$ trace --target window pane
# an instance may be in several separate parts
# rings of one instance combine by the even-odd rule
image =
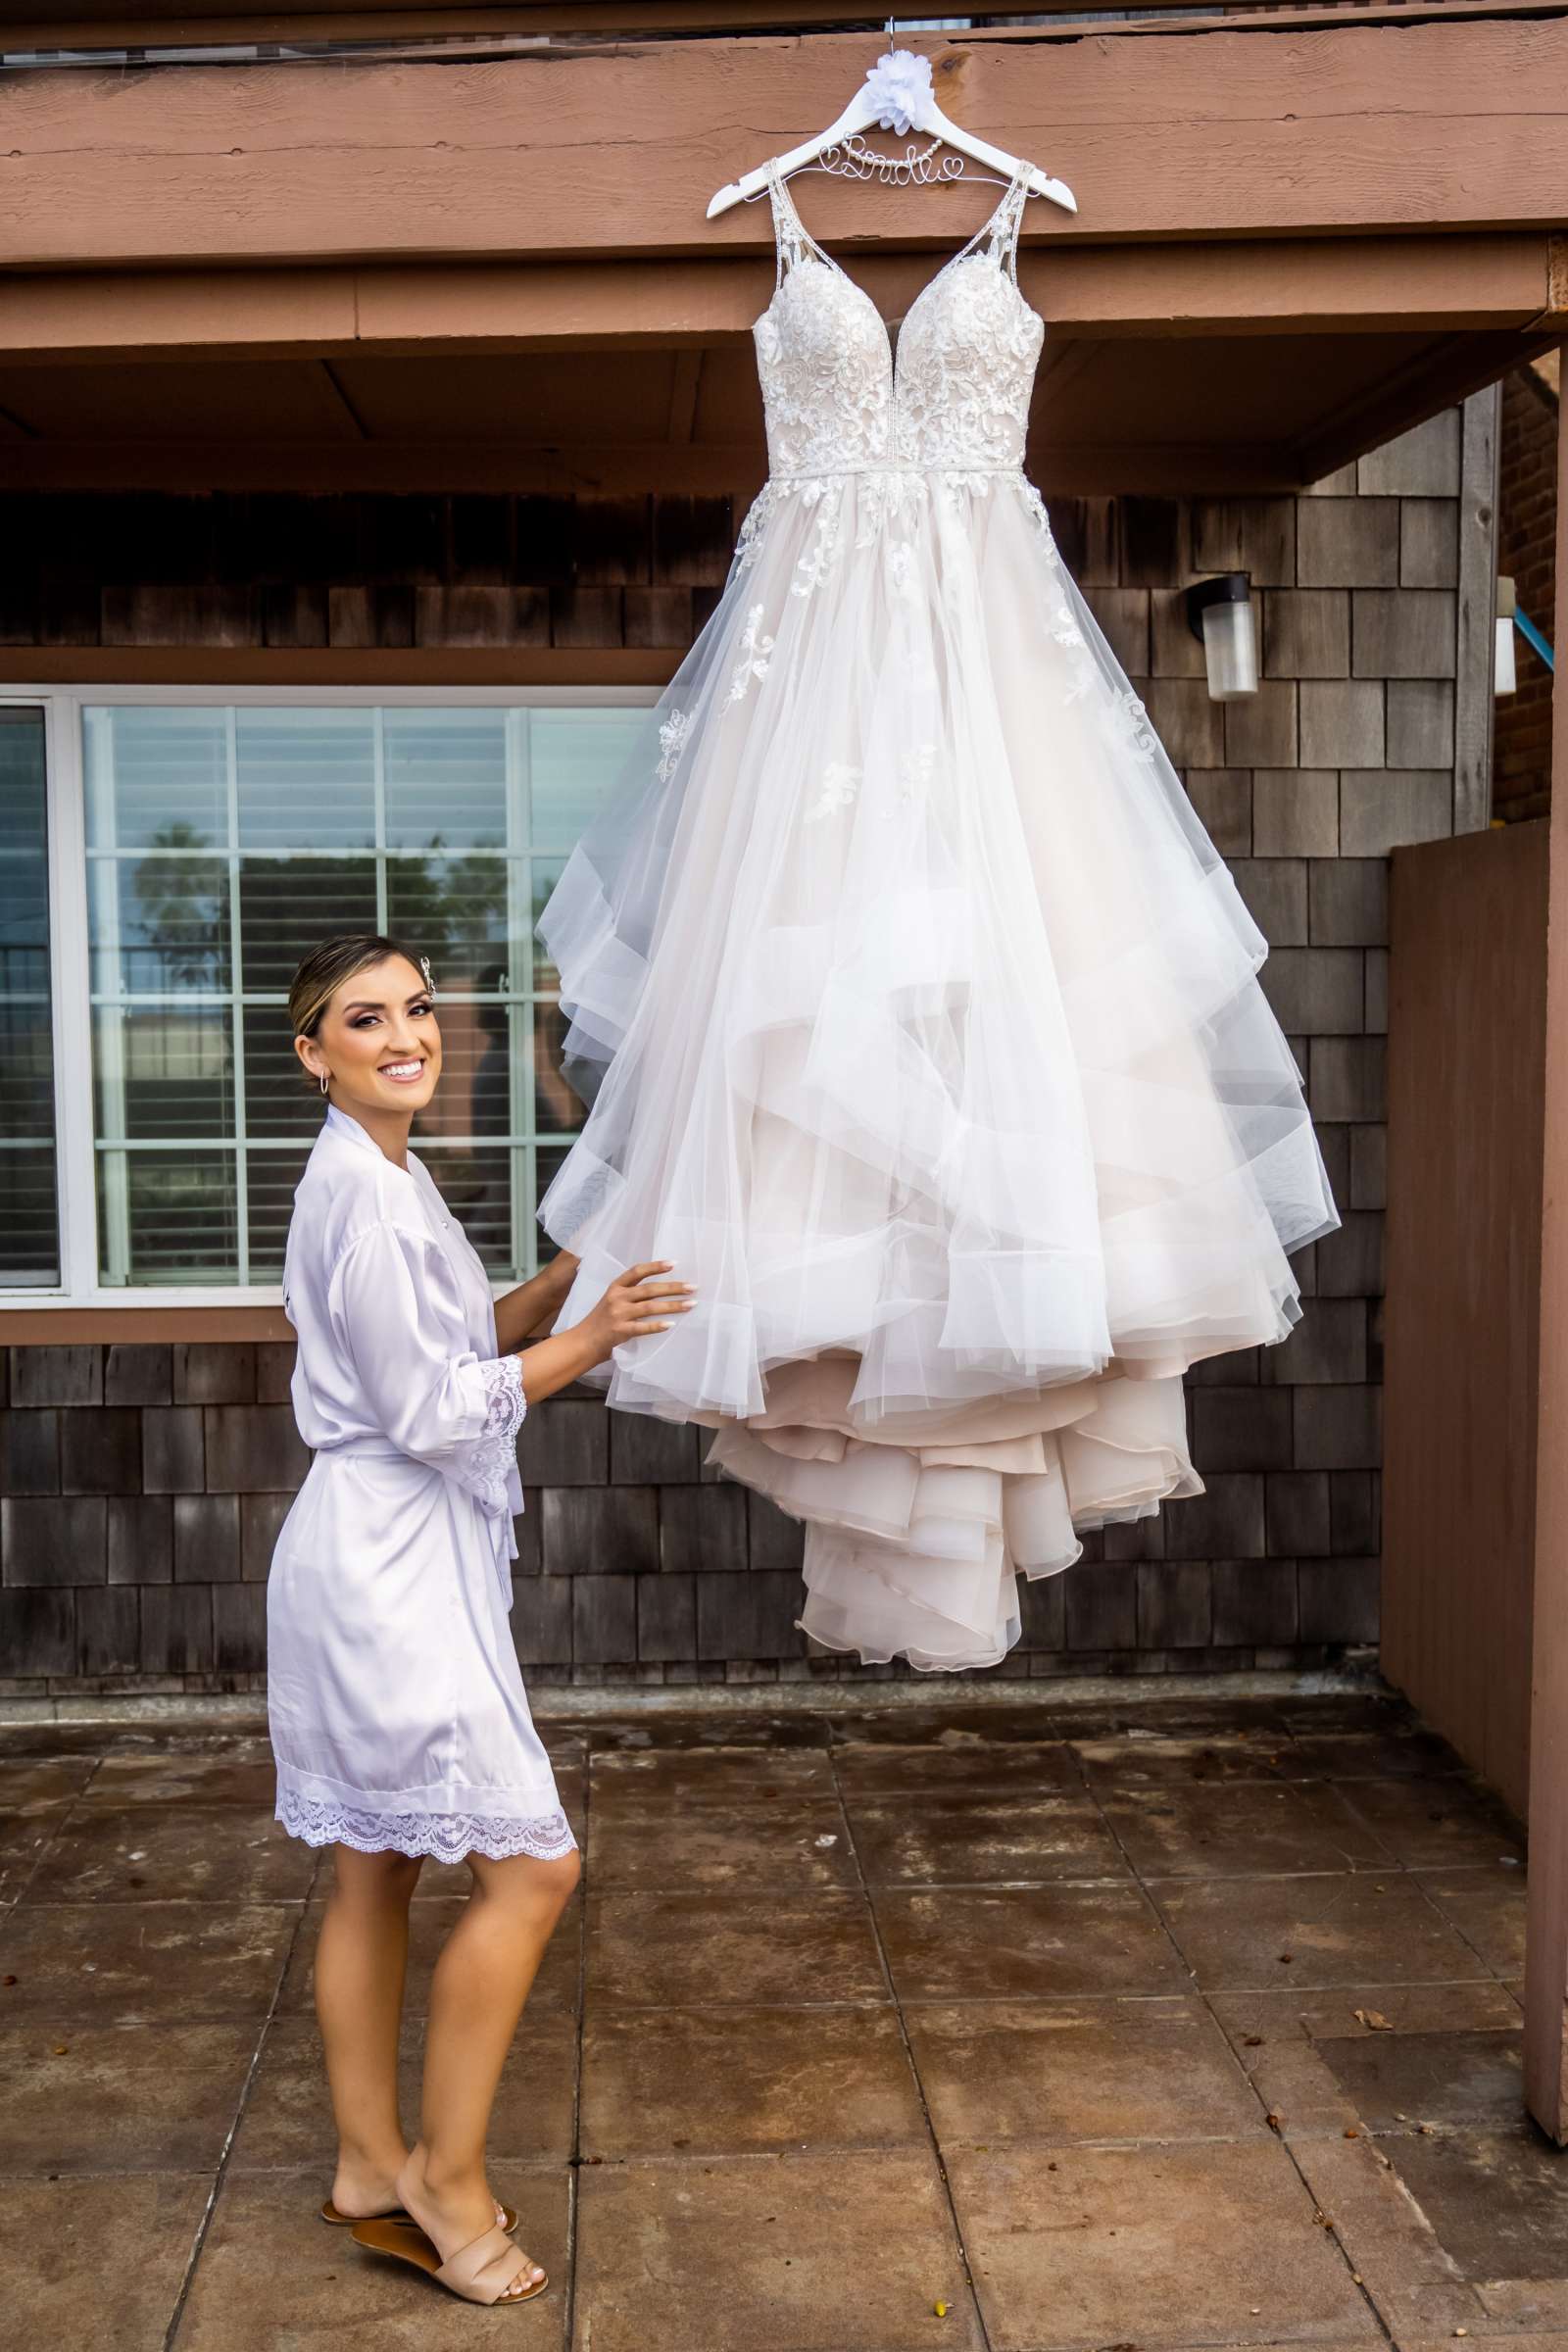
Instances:
[[[505,849],[508,845],[507,801],[507,712],[502,710],[389,710],[385,717],[386,845],[395,849]]]
[[[510,1150],[486,1147],[470,1151],[446,1145],[437,1138],[424,1138],[416,1129],[415,1147],[491,1275],[503,1278],[514,1269]]]
[[[375,859],[246,858],[240,867],[242,986],[246,992],[272,991],[285,996],[296,965],[309,949],[335,933],[379,930]]]
[[[231,986],[228,867],[207,858],[157,854],[92,858],[88,874],[93,991],[96,997],[226,992]]]
[[[248,1136],[270,1139],[294,1138],[314,1142],[323,1106],[316,1084],[305,1072],[295,1053],[285,1006],[277,1001],[245,1005],[242,1015],[245,1074],[245,1128]]]
[[[387,929],[416,955],[428,956],[437,989],[493,990],[507,987],[509,972],[507,861],[494,854],[455,858],[400,858],[387,859]]]
[[[334,933],[389,931],[431,959],[445,1051],[440,1089],[413,1137],[494,1275],[506,1280],[535,1262],[534,1175],[548,1176],[585,1113],[563,1072],[555,973],[532,943],[532,925],[583,825],[617,778],[646,718],[640,710],[236,705],[228,710],[101,706],[85,712],[94,1081],[103,1277],[109,1285],[275,1284],[295,1188],[323,1107],[301,1076],[286,1017],[286,990],[301,955]],[[49,1116],[40,1116],[11,1155],[14,1247],[26,1198],[49,1200]],[[0,1087],[22,1088],[28,1066],[19,1049]]]
[[[309,1138],[288,1151],[257,1149],[247,1152],[247,1222],[249,1242],[249,1281],[258,1285],[281,1282],[285,1247],[294,1195],[318,1125],[319,1099],[314,1111],[309,1092],[302,1087],[299,1092],[309,1125]]]
[[[227,1005],[175,1003],[98,1007],[94,1016],[95,1113],[98,1135],[108,1141],[177,1141],[184,1137],[225,1137],[233,1133],[231,1011]]]
[[[555,710],[530,713],[531,847],[537,851],[569,853],[610,788],[617,781],[647,715],[638,710]]]
[[[44,724],[41,710],[0,710],[0,1283],[13,1287],[47,1287],[60,1282],[56,1166],[45,780]]]
[[[117,708],[87,711],[85,735],[88,839],[92,848],[225,849],[229,848],[227,713],[221,710]]]
[[[513,1128],[512,1046],[515,1009],[498,999],[455,1000],[443,996],[437,1005],[442,1041],[442,1067],[438,1088],[429,1107],[418,1115],[417,1134],[427,1140],[435,1136],[506,1136]]]
[[[99,1153],[100,1229],[105,1238],[105,1285],[233,1284],[238,1276],[234,1153],[108,1150]]]
[[[375,729],[372,710],[241,710],[236,717],[236,769],[240,847],[259,850],[373,849],[375,845]]]

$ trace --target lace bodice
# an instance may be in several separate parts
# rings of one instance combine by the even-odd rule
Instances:
[[[1017,288],[1015,267],[1018,228],[1027,192],[1020,169],[991,218],[919,292],[895,338],[868,295],[809,235],[777,170],[769,166],[768,178],[778,255],[775,292],[754,329],[766,420],[770,472],[775,479],[892,467],[996,470],[1022,466],[1031,391],[1045,325]]]

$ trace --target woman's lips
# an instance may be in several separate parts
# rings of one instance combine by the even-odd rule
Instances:
[[[378,1074],[392,1083],[400,1085],[411,1085],[421,1081],[425,1071],[425,1064],[421,1061],[412,1061],[379,1066]]]

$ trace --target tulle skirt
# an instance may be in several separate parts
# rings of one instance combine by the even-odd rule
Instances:
[[[769,483],[750,514],[722,599],[636,743],[624,784],[573,852],[538,928],[560,975],[568,1073],[592,1109],[539,1210],[550,1235],[582,1257],[564,1327],[630,1262],[666,1257],[698,1288],[696,1311],[618,1352],[605,1381],[612,1405],[715,1427],[710,1459],[807,1521],[805,1629],[826,1644],[937,1669],[995,1664],[1018,1637],[1017,1576],[1054,1573],[1078,1556],[1080,1532],[1201,1490],[1188,1457],[1180,1375],[1198,1357],[1282,1339],[1300,1311],[1288,1255],[1338,1223],[1296,1064],[1255,978],[1267,949],[1054,545],[1039,496],[1021,475],[886,471]]]

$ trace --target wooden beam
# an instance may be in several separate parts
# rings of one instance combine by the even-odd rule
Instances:
[[[1553,690],[1547,948],[1547,981],[1539,1399],[1536,1416],[1537,1466],[1524,2055],[1525,2099],[1530,2112],[1554,2142],[1568,2143],[1568,402],[1559,402],[1557,434],[1556,592],[1553,636],[1558,658]]]
[[[685,349],[744,340],[771,286],[771,259],[735,255],[704,260],[576,263],[329,266],[274,271],[212,268],[37,272],[0,278],[0,359],[8,366],[97,360],[126,366],[182,353],[216,359],[477,351]],[[1474,233],[1036,249],[1020,259],[1022,290],[1047,320],[1052,339],[1496,331],[1534,326],[1548,334],[1557,240],[1536,229],[1505,234]],[[854,272],[886,316],[900,316],[930,270],[924,256],[870,254],[853,260]]]
[[[383,687],[488,686],[663,686],[675,672],[684,649],[572,648],[391,648],[24,647],[0,645],[0,684],[27,687],[57,684]]]
[[[668,257],[770,249],[765,207],[743,207],[710,225],[703,216],[712,188],[835,111],[865,40],[823,35],[561,54],[548,48],[460,67],[352,63],[122,74],[30,73],[0,77],[0,265],[29,269],[414,258]],[[1261,39],[1242,32],[1053,42],[919,35],[951,112],[1069,179],[1081,213],[1028,221],[1030,243],[1558,225],[1568,215],[1568,21],[1544,19],[1359,27],[1337,18],[1316,30]],[[978,217],[978,195],[947,186],[890,189],[823,180],[810,193],[812,229],[850,248],[951,241]]]
[[[865,24],[865,0],[472,0],[465,7],[414,0],[207,0],[199,13],[173,0],[74,0],[73,15],[64,22],[42,19],[7,24],[4,42],[10,50],[122,48],[263,41],[501,41],[507,38],[619,33],[638,40],[678,33],[723,34]],[[1436,18],[1554,14],[1562,0],[1388,0],[1386,5],[1355,8],[1357,24],[1407,23]],[[1212,18],[1179,17],[1170,28],[1185,32],[1219,22],[1289,30],[1318,23],[1342,0],[1304,0],[1297,9],[1255,10],[1215,0]],[[1135,22],[1095,21],[1096,37],[1121,37],[1144,28],[1136,18],[1171,19],[1180,0],[1122,0]],[[1083,0],[1038,0],[1016,11],[1032,37],[1040,37],[1040,19],[1060,15],[1067,21],[1054,38],[1075,35]],[[993,21],[983,28],[990,37],[1006,37],[1009,27]]]
[[[172,1342],[291,1342],[296,1336],[280,1306],[169,1307],[156,1308],[111,1305],[86,1307],[0,1309],[0,1345],[163,1344]]]

